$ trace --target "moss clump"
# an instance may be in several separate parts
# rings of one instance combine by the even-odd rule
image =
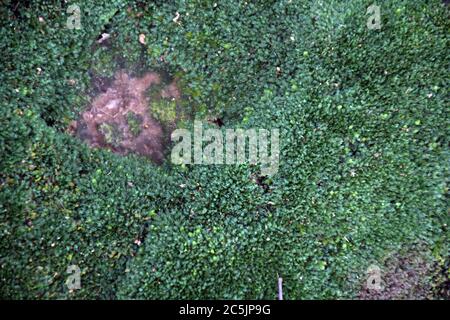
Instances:
[[[102,123],[99,127],[99,129],[100,133],[104,136],[105,140],[106,143],[115,147],[118,147],[121,141],[121,135],[119,130],[116,124]]]
[[[150,101],[153,101],[161,99],[161,92],[163,88],[164,85],[162,84],[153,84],[149,89],[147,92],[147,94],[150,99]]]
[[[142,130],[141,124],[142,125],[143,120],[142,116],[131,111],[129,111],[126,116],[127,123],[130,131],[134,137],[138,137]]]
[[[166,123],[175,121],[177,114],[177,103],[175,100],[162,98],[164,99],[162,99],[156,100],[152,102],[151,101],[150,108],[151,114],[158,120],[163,123]]]
[[[92,69],[97,75],[105,77],[112,77],[116,68],[116,62],[111,52],[112,51],[105,47],[99,47],[95,52],[93,56],[92,65]]]

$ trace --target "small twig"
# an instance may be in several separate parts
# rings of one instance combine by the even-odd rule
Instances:
[[[283,290],[282,285],[283,279],[280,277],[278,277],[278,298],[279,300],[283,300]]]

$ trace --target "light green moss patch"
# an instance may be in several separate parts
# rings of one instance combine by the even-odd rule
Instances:
[[[114,124],[102,123],[99,128],[99,130],[103,135],[105,139],[106,143],[116,147],[120,144],[121,139],[121,135],[119,129],[118,129],[116,124]]]
[[[129,125],[129,129],[133,136],[136,137],[141,133],[142,129],[142,127],[141,126],[143,121],[142,116],[135,113],[131,111],[129,111],[126,116],[128,127]]]
[[[162,98],[163,99],[156,100],[151,102],[150,105],[151,114],[158,120],[163,123],[166,124],[170,122],[174,122],[177,116],[177,103],[175,100]]]

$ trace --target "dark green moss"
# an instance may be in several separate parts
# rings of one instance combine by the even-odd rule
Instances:
[[[64,2],[35,1],[20,6],[20,18],[15,18],[11,1],[1,9],[0,47],[2,52],[0,158],[0,285],[2,298],[37,299],[203,299],[276,299],[276,277],[282,276],[286,299],[357,298],[372,263],[383,267],[388,256],[415,252],[443,271],[440,278],[425,274],[425,281],[440,289],[442,274],[448,275],[448,126],[448,10],[439,1],[385,1],[381,3],[382,29],[367,30],[367,1],[224,1],[220,2],[202,1],[100,1],[83,3],[82,30],[65,30]],[[93,53],[92,45],[105,28],[115,37],[111,47],[117,56],[122,51],[136,68],[165,66],[173,74],[181,71],[189,106],[201,106],[194,115],[220,114],[226,128],[280,128],[280,171],[267,182],[253,166],[172,166],[169,162],[158,167],[138,156],[121,157],[105,150],[91,149],[66,133],[67,123],[87,104],[83,98],[90,87],[89,68],[111,75],[114,66],[108,52]],[[70,292],[65,285],[68,265],[78,265],[81,270],[81,289]],[[114,128],[105,128],[106,134],[114,144]],[[139,33],[146,33],[147,45],[138,43]],[[173,22],[174,12],[181,13],[180,24]],[[171,111],[160,118],[173,119]]]

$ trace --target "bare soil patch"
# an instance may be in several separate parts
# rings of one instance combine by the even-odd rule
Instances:
[[[88,109],[82,113],[78,121],[74,121],[69,129],[72,133],[88,143],[93,148],[107,148],[116,153],[123,155],[134,153],[147,157],[159,164],[163,163],[165,139],[163,125],[152,116],[152,97],[157,97],[174,103],[182,97],[175,80],[167,85],[163,85],[159,74],[155,72],[148,72],[139,77],[133,77],[123,69],[115,73],[111,81],[102,81],[103,89],[98,95],[94,97]],[[153,89],[157,93],[150,96],[147,92]]]

